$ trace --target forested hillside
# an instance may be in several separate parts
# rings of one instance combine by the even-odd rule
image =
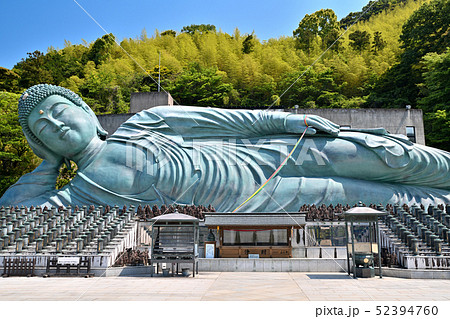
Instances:
[[[278,105],[291,108],[295,105],[308,108],[399,107],[410,105],[422,108],[425,112],[427,144],[450,150],[449,67],[449,50],[450,0],[381,0],[376,2],[371,1],[359,12],[351,13],[339,22],[332,9],[323,9],[305,16],[291,36],[261,41],[256,34],[241,34],[237,28],[232,35],[222,32],[219,25],[189,25],[180,30],[157,31],[150,37],[144,29],[139,38],[118,40],[111,34],[103,36],[92,43],[72,44],[68,42],[63,49],[49,48],[47,54],[37,51],[30,53],[10,70],[0,67],[0,91],[18,93],[37,83],[49,83],[64,86],[78,93],[98,114],[128,112],[130,93],[141,91],[157,91],[157,85],[147,74],[157,79],[159,53],[161,57],[161,85],[179,104],[221,107],[241,106],[248,107]],[[331,48],[309,69],[310,65],[332,44]],[[1,157],[2,164],[10,160],[6,157]],[[120,41],[120,48],[115,41]]]
[[[145,72],[157,79],[158,69],[158,56],[161,52],[162,87],[171,93],[178,103],[211,106],[268,106],[275,102],[284,106],[319,107],[359,107],[363,105],[377,79],[395,63],[403,50],[399,41],[402,26],[420,5],[429,1],[422,0],[398,1],[380,1],[397,5],[378,11],[378,2],[373,5],[374,13],[352,27],[340,25],[333,11],[328,8],[308,15],[301,21],[298,29],[293,31],[294,36],[260,41],[255,34],[241,34],[237,28],[232,35],[223,32],[210,25],[188,25],[178,32],[171,30],[156,33],[150,37],[143,31],[139,39],[124,39],[120,43],[124,51],[115,42],[114,35],[106,35],[90,44],[73,45],[69,43],[61,50],[50,48],[46,54],[36,51],[15,66],[8,74],[9,81],[0,88],[11,92],[19,92],[35,83],[51,83],[70,88],[83,96],[98,113],[118,113],[127,111],[131,92],[156,90],[156,84]],[[277,97],[283,93],[291,84],[337,37],[346,27],[349,31],[290,90],[277,101]],[[124,52],[129,52],[133,60]]]

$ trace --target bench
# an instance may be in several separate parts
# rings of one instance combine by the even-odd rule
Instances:
[[[78,276],[87,278],[95,276],[90,272],[91,268],[91,261],[89,257],[80,257],[78,256],[74,257],[48,257],[47,260],[46,273],[44,274],[44,278],[52,276],[63,276],[76,277]]]

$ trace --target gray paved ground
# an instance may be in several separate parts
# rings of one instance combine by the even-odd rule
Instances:
[[[201,273],[194,278],[107,277],[87,278],[44,278],[40,277],[26,278],[18,277],[0,278],[0,301],[16,300],[57,301],[61,300],[68,301],[82,300],[87,301],[102,300],[106,301],[137,300],[159,301],[164,300],[177,301],[194,300],[203,301],[278,300],[323,301],[327,300],[338,301],[343,300],[347,301],[360,300],[395,301],[433,300],[444,301],[450,300],[450,280],[438,280],[404,279],[390,277],[367,279],[352,279],[345,274],[279,273],[255,273],[249,272],[241,273],[223,272],[221,273]]]

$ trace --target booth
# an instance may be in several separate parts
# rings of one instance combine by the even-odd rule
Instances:
[[[219,258],[288,258],[292,257],[292,239],[294,229],[304,228],[305,224],[305,213],[293,212],[295,213],[205,213],[205,225],[214,233],[217,240],[216,256]]]
[[[388,213],[365,207],[355,207],[344,213],[347,244],[347,257],[348,275],[351,268],[354,277],[370,278],[375,276],[374,265],[375,254],[378,258],[378,262],[380,278],[382,278],[380,247],[380,238],[378,222],[378,217]],[[352,261],[352,266],[350,266],[350,257]]]
[[[185,264],[192,264],[193,278],[198,271],[198,253],[199,231],[199,221],[197,218],[176,212],[169,214],[161,215],[151,219],[152,224],[151,231],[151,254],[150,258],[151,274],[153,277],[153,265],[156,265],[156,273],[159,273],[159,265],[164,264],[170,264],[172,267],[172,275],[178,274],[180,265]],[[168,275],[169,268],[166,268],[163,273]],[[184,275],[187,275],[186,270],[183,270]]]

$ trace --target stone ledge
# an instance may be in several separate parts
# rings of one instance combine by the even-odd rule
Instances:
[[[347,267],[347,263],[346,259],[307,258],[263,258],[257,259],[235,258],[215,258],[213,259],[199,258],[199,271],[216,272],[346,272]]]
[[[382,271],[383,276],[389,277],[393,277],[411,279],[450,279],[450,270],[434,270],[426,269],[428,270],[420,269],[413,269],[391,268],[384,268],[383,266]],[[374,269],[377,276],[379,273],[378,268]]]
[[[281,258],[273,259],[255,259],[223,258],[209,259],[199,258],[199,272],[231,272],[299,272],[318,273],[322,272],[333,273],[346,273],[346,259],[327,259],[297,258],[285,259]],[[383,277],[392,277],[410,279],[450,279],[450,271],[446,270],[422,270],[395,268],[388,268],[382,267]],[[150,266],[124,266],[126,267],[92,268],[91,271],[95,277],[116,277],[123,276],[150,277]],[[36,276],[42,276],[45,272],[45,268],[40,267],[35,270]],[[186,266],[192,273],[192,264],[186,264]],[[375,268],[375,275],[379,275],[378,268]]]

